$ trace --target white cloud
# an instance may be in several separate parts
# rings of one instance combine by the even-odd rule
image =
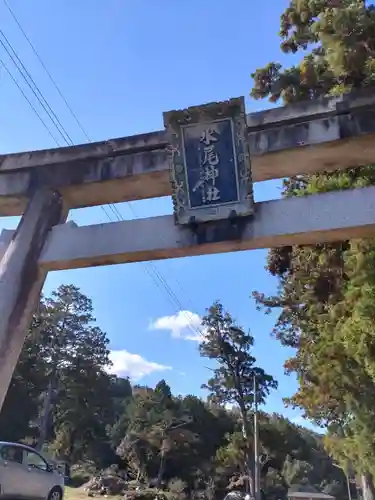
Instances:
[[[174,315],[161,317],[150,324],[150,329],[155,330],[162,330],[169,331],[172,337],[186,340],[199,341],[202,339],[202,334],[204,334],[204,330],[202,330],[201,323],[202,319],[199,315],[190,311],[185,310],[181,311]]]
[[[137,381],[154,372],[160,372],[173,369],[169,366],[167,366],[153,362],[147,360],[138,354],[132,354],[125,350],[112,350],[110,353],[110,358],[113,364],[108,370],[110,374],[115,374],[119,376],[128,377],[133,381]]]

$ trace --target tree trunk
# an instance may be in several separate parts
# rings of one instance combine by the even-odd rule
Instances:
[[[254,476],[252,464],[253,462],[253,458],[251,455],[250,438],[248,430],[248,424],[247,413],[244,407],[240,404],[240,408],[242,424],[242,432],[246,446],[245,453],[245,462],[244,466],[248,477],[248,494],[254,499]]]
[[[156,483],[156,487],[160,489],[161,485],[164,473],[165,465],[165,453],[162,449],[161,453],[161,457],[158,474]]]
[[[48,427],[50,419],[52,401],[53,391],[53,381],[51,376],[48,385],[47,393],[44,399],[42,416],[41,421],[39,437],[38,442],[36,448],[39,451],[41,451],[46,440],[48,431]]]
[[[66,462],[65,464],[64,462],[64,469],[65,477],[70,480],[71,478],[71,468],[70,464]]]
[[[74,454],[76,441],[77,433],[76,431],[72,431],[70,434],[69,444],[68,451],[68,461],[69,465],[72,465],[73,461],[73,456]]]
[[[52,353],[52,367],[49,379],[48,387],[46,396],[44,400],[43,408],[43,412],[41,421],[40,432],[37,448],[40,452],[42,450],[43,446],[47,439],[48,430],[48,426],[50,422],[51,416],[51,412],[55,403],[54,398],[55,392],[57,388],[57,363],[56,354]],[[71,302],[69,302],[66,306],[64,314],[61,330],[63,336],[65,331],[65,326],[68,313]],[[56,343],[56,338],[51,344],[52,351],[55,347]]]
[[[361,478],[362,488],[362,492],[363,500],[375,500],[375,490],[374,483],[372,475],[368,472],[367,472],[363,474],[362,474]]]

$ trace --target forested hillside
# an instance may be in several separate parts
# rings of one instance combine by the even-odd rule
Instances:
[[[71,464],[98,470],[115,464],[128,472],[129,477],[156,486],[199,492],[208,498],[219,498],[229,489],[245,489],[252,473],[253,455],[253,411],[254,395],[252,379],[255,374],[258,384],[257,397],[259,402],[266,400],[268,393],[276,388],[277,382],[258,366],[252,354],[253,338],[236,325],[220,304],[213,304],[204,320],[207,336],[200,346],[200,355],[216,360],[217,369],[210,373],[213,378],[201,381],[207,391],[207,401],[193,395],[185,396],[173,395],[164,379],[154,387],[132,385],[128,379],[109,375],[107,371],[110,362],[107,337],[94,322],[91,300],[73,286],[61,286],[51,297],[43,298],[32,325],[0,418],[0,440],[24,440]],[[346,498],[345,478],[342,471],[333,465],[324,449],[321,437],[292,423],[280,415],[260,412],[261,465],[262,486],[267,498],[284,498],[290,485],[303,484],[313,486]]]

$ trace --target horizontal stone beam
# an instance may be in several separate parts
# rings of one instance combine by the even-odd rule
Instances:
[[[175,226],[173,216],[166,216],[78,227],[71,223],[54,227],[40,258],[40,265],[46,270],[60,270],[94,266],[115,264],[229,252],[289,245],[302,245],[373,236],[375,235],[375,187],[343,191],[257,203],[253,220],[241,220],[238,226],[232,225],[227,221],[202,225],[195,234],[190,228]],[[12,233],[4,230],[0,241],[9,241]]]
[[[20,215],[23,211],[29,193],[35,185],[52,187],[59,190],[70,208],[76,208],[171,195],[171,189],[165,149],[166,143],[164,132],[160,131],[152,133],[86,145],[0,156],[0,215]],[[247,116],[254,182],[286,177],[295,175],[340,169],[371,163],[375,161],[375,98],[375,94],[347,95],[287,106],[251,114]]]

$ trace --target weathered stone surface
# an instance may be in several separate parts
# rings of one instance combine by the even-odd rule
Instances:
[[[60,191],[70,208],[74,208],[171,195],[171,190],[166,152],[166,139],[163,131],[86,145],[0,156],[0,215],[19,215],[23,212],[29,192],[37,185],[51,187]],[[247,116],[254,182],[295,175],[301,173],[310,173],[351,167],[373,162],[375,158],[375,93],[362,93],[324,99],[317,101],[292,105],[251,114]]]
[[[23,169],[33,167],[63,163],[75,162],[84,159],[105,158],[108,156],[115,156],[126,153],[132,153],[148,151],[165,147],[166,143],[163,130],[154,132],[136,135],[123,138],[112,139],[99,142],[74,146],[18,153],[6,155],[0,155],[0,171],[6,171]]]
[[[256,204],[254,219],[241,221],[238,225],[233,225],[226,221],[222,223],[209,223],[199,227],[198,232],[175,226],[173,216],[167,216],[79,227],[75,227],[69,224],[60,225],[53,228],[39,260],[40,267],[44,270],[57,270],[179,257],[263,248],[294,244],[310,244],[361,237],[367,237],[375,234],[375,187],[367,188],[265,202]]]
[[[63,203],[60,195],[50,190],[37,190],[31,198],[26,211],[16,231],[12,235],[8,232],[0,239],[8,246],[0,261],[0,411],[4,400],[12,375],[22,348],[29,323],[36,305],[37,305],[46,274],[44,269],[39,268],[38,261],[49,232],[53,226],[63,221]]]
[[[8,246],[11,241],[15,231],[14,230],[10,230],[4,229],[0,234],[0,262],[7,249]]]

